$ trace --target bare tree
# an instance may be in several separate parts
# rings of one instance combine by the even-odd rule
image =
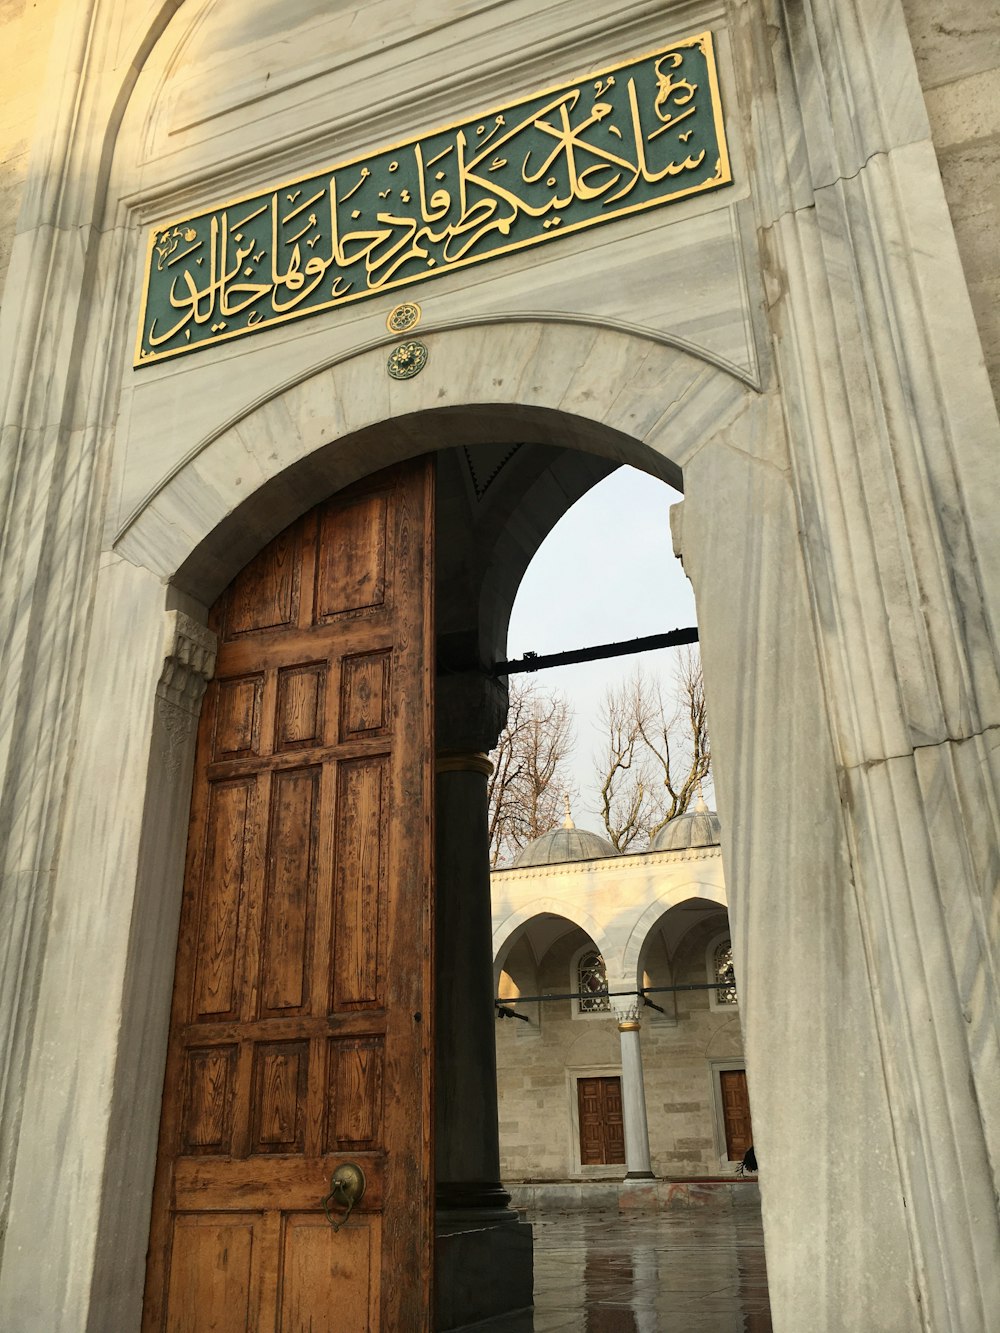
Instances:
[[[537,682],[511,679],[508,721],[490,758],[494,766],[488,785],[491,866],[507,863],[528,842],[554,827],[561,817],[565,798],[576,794],[568,772],[568,759],[573,747],[573,712],[561,694],[544,690]]]
[[[641,850],[670,819],[687,810],[701,782],[710,772],[711,758],[700,657],[694,651],[680,655],[675,672],[673,699],[666,703],[660,685],[638,668],[621,686],[608,688],[600,715],[607,742],[599,758],[596,772],[601,814],[609,838],[618,851]]]

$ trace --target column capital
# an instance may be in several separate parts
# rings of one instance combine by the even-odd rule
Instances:
[[[441,757],[457,754],[487,754],[495,745],[506,720],[508,705],[507,686],[482,671],[461,671],[438,675],[436,679],[436,748]]]
[[[634,1031],[638,1032],[641,1026],[640,1017],[641,1003],[637,997],[623,997],[619,999],[611,999],[612,1009],[616,1016],[619,1032]]]
[[[436,770],[438,774],[453,772],[473,772],[489,777],[493,770],[493,764],[486,753],[479,751],[439,751],[436,757]]]

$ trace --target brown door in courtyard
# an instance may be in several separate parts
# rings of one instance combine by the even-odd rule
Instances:
[[[732,1161],[741,1160],[753,1141],[747,1083],[745,1070],[728,1070],[720,1072],[720,1077],[726,1141],[728,1159]]]
[[[432,661],[432,463],[424,459],[381,474],[317,507],[281,534],[239,575],[212,610],[221,651],[200,724],[144,1308],[144,1333],[377,1333],[428,1329],[433,1180],[430,1156]],[[364,1195],[338,1231],[323,1213],[333,1171],[346,1162],[361,1166],[367,1181]],[[342,1197],[329,1203],[335,1221],[346,1211]]]
[[[577,1079],[578,1092],[581,1165],[624,1164],[626,1160],[625,1151],[620,1077],[592,1077]]]

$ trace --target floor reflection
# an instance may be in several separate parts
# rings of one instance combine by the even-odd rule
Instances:
[[[530,1215],[535,1235],[535,1310],[477,1326],[485,1333],[666,1333],[772,1333],[760,1215],[754,1207],[729,1208],[708,1206],[657,1213],[625,1214],[586,1213]]]

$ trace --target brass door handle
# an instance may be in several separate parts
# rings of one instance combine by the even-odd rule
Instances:
[[[344,1163],[335,1170],[331,1178],[329,1194],[323,1199],[323,1208],[327,1219],[334,1231],[338,1231],[347,1221],[355,1203],[359,1202],[365,1193],[366,1179],[361,1167],[353,1163]],[[331,1206],[338,1206],[346,1209],[337,1220],[331,1214]]]

